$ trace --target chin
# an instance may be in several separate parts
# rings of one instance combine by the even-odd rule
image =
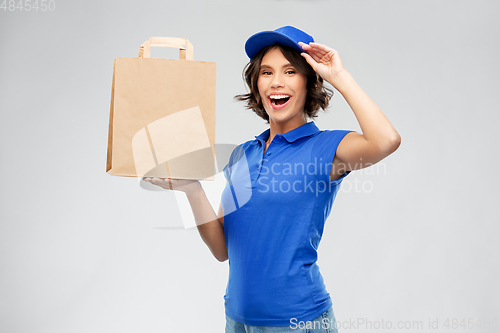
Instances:
[[[269,118],[270,123],[271,121],[273,122],[280,123],[285,122],[293,118],[289,117],[269,117],[270,119]]]
[[[267,113],[269,117],[269,121],[280,122],[285,122],[290,120],[296,117],[297,115],[298,114],[285,113],[287,112],[282,113],[274,111],[271,113],[267,112]]]

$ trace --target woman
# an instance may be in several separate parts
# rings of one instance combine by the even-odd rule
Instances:
[[[289,26],[258,33],[247,39],[245,50],[250,59],[244,75],[251,92],[236,97],[269,123],[270,127],[254,139],[240,145],[233,151],[224,171],[227,182],[221,198],[218,216],[213,212],[199,181],[147,178],[143,179],[164,188],[184,191],[191,205],[200,235],[215,257],[222,262],[229,258],[230,270],[225,298],[226,320],[226,333],[241,332],[336,332],[332,303],[317,265],[317,251],[325,223],[342,180],[353,170],[365,168],[381,160],[396,150],[400,143],[400,136],[376,104],[364,93],[344,67],[337,51],[314,42],[313,38],[301,30]],[[342,130],[320,131],[310,119],[315,117],[319,109],[326,109],[332,92],[322,85],[325,80],[341,93],[352,109],[364,134]]]

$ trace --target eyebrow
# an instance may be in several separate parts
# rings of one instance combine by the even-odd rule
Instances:
[[[262,69],[267,68],[272,69],[272,67],[268,65],[264,64],[265,65],[261,65],[260,69]],[[290,63],[288,63],[284,65],[283,64],[282,68],[291,67],[295,67]]]

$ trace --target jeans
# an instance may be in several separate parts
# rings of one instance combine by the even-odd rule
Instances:
[[[243,324],[232,319],[226,315],[226,322],[225,333],[338,333],[335,318],[333,312],[333,306],[321,315],[311,321],[303,322],[295,320],[291,321],[289,326],[252,326]]]

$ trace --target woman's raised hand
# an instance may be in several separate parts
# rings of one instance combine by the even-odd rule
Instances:
[[[167,178],[149,177],[143,177],[143,180],[152,184],[163,188],[169,190],[176,190],[181,191],[186,193],[190,192],[195,191],[201,188],[201,184],[198,180],[176,179]]]
[[[339,73],[346,71],[342,61],[337,51],[321,44],[315,43],[306,44],[299,41],[299,45],[308,53],[301,53],[301,54],[311,66],[324,80],[328,82],[337,89],[336,84],[337,78],[339,77]]]

